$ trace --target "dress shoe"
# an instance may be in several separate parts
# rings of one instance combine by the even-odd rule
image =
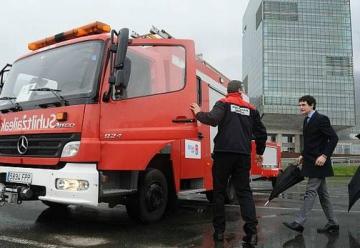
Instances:
[[[287,222],[283,222],[284,225],[290,229],[298,232],[301,233],[303,232],[304,228],[303,226],[296,222],[290,222],[292,223]]]
[[[322,228],[318,228],[317,231],[319,233],[338,233],[339,231],[339,225],[335,224],[327,224]]]
[[[214,231],[213,236],[214,241],[223,241],[224,239],[224,233],[221,233],[215,232]]]
[[[257,234],[246,234],[248,235],[244,236],[242,240],[244,244],[246,244],[250,246],[250,247],[253,246],[257,245]]]

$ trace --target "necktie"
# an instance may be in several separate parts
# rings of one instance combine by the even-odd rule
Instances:
[[[307,116],[304,121],[304,126],[307,126],[308,125],[309,117]]]

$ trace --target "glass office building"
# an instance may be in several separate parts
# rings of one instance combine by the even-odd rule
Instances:
[[[243,19],[243,80],[251,100],[264,115],[263,119],[269,130],[275,136],[282,133],[282,138],[287,135],[295,135],[295,147],[300,145],[298,137],[301,133],[303,117],[299,116],[299,111],[297,106],[299,97],[308,94],[313,95],[317,100],[317,110],[329,116],[334,127],[339,130],[350,127],[355,125],[354,83],[350,4],[350,0],[250,0]]]

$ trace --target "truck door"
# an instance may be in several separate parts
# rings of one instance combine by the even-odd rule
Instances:
[[[191,103],[196,101],[195,55],[193,42],[185,40],[168,40],[134,39],[128,48],[126,57],[131,60],[131,71],[129,84],[122,94],[114,94],[108,102],[101,101],[100,135],[101,145],[101,159],[99,167],[104,170],[143,170],[152,157],[161,150],[166,153],[166,145],[183,138],[197,138],[196,122],[189,107]],[[102,94],[109,89],[108,79],[109,75],[108,67],[102,90]],[[180,149],[180,141],[177,146],[171,149]]]

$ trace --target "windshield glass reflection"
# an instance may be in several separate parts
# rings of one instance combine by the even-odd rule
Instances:
[[[102,42],[98,41],[90,41],[61,47],[40,53],[20,60],[14,64],[12,69],[4,86],[0,97],[12,97],[16,98],[16,102],[20,103],[39,100],[49,98],[54,98],[54,94],[50,91],[34,91],[34,89],[47,88],[55,90],[62,96],[66,98],[73,98],[82,95],[88,95],[93,92],[94,87],[98,72],[98,68],[100,63],[100,54],[102,46]],[[2,100],[0,105],[4,105],[9,104],[9,101]]]

